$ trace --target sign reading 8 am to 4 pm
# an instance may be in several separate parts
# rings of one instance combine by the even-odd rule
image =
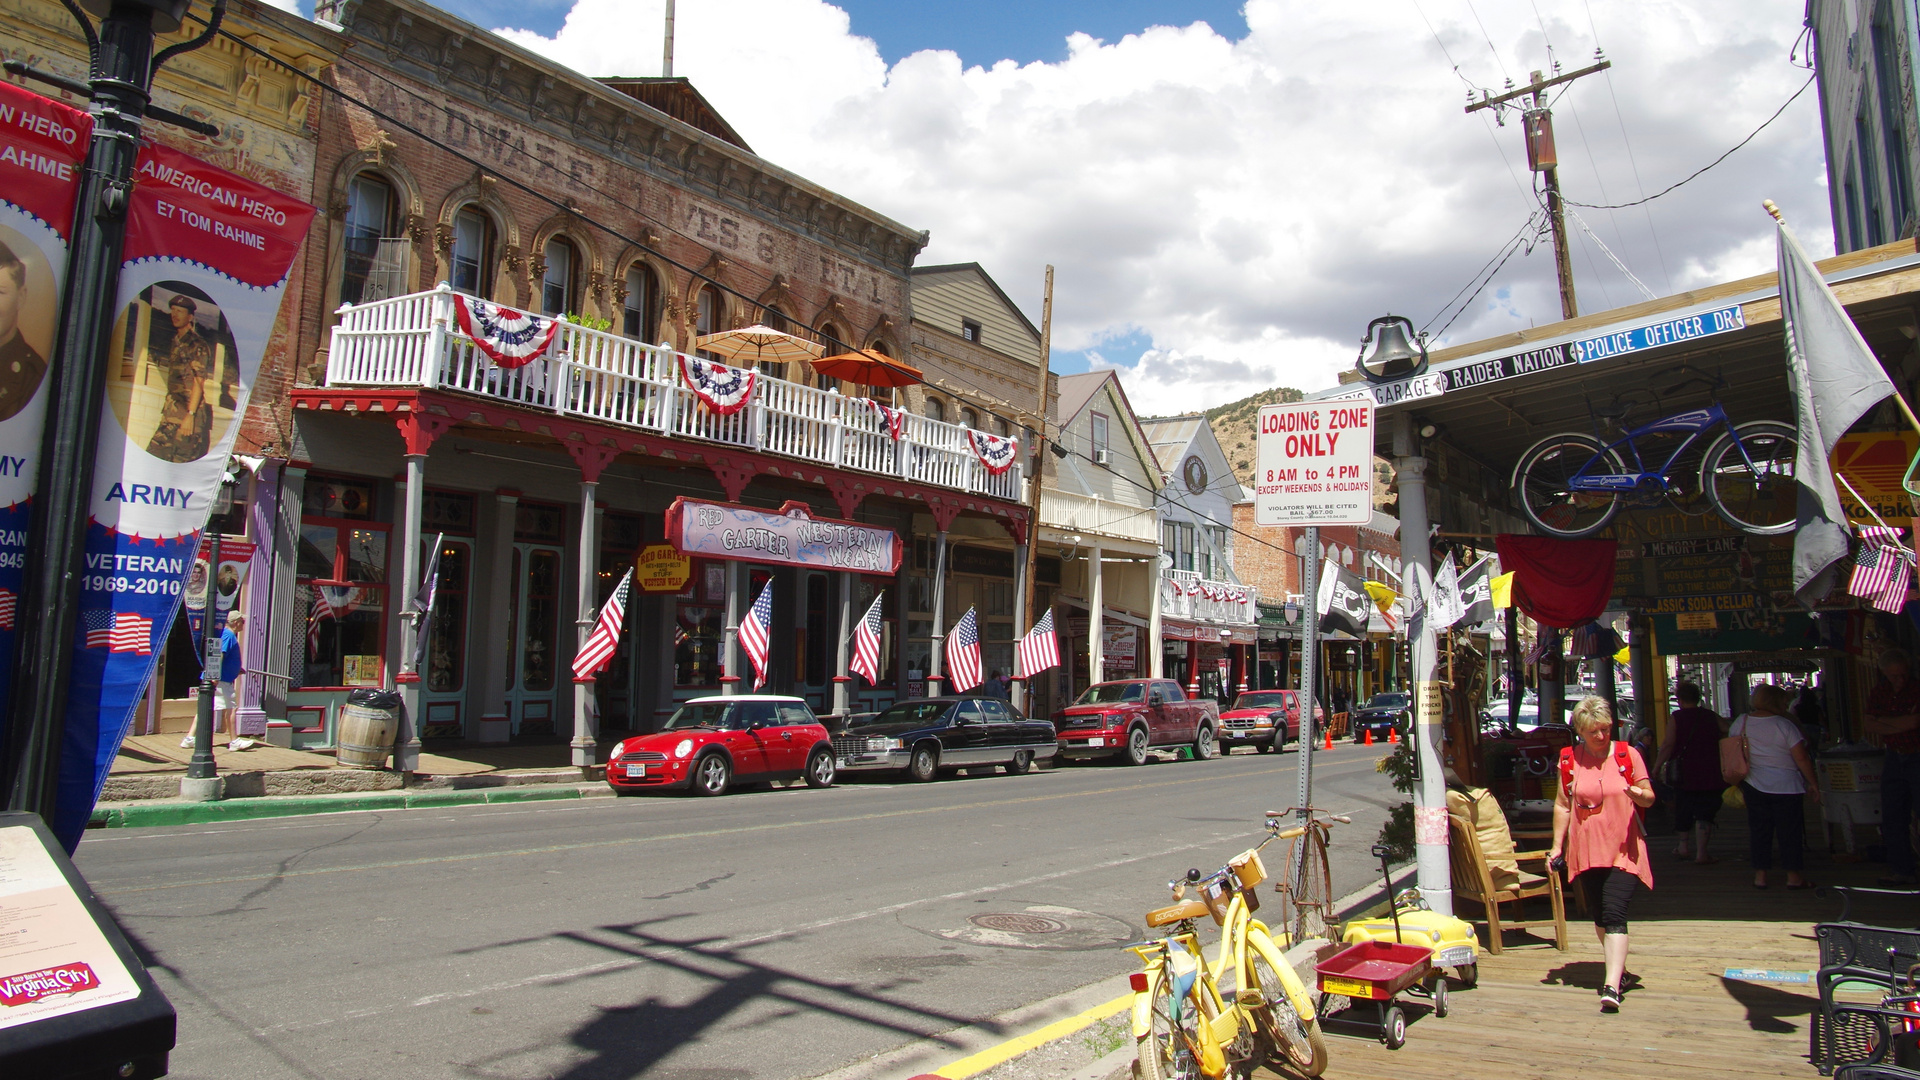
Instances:
[[[1256,522],[1261,525],[1286,526],[1315,525],[1360,525],[1370,521],[1373,510],[1374,403],[1369,397],[1268,405],[1259,412],[1255,493]]]

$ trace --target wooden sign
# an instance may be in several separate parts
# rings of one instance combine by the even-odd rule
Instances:
[[[635,577],[642,590],[648,593],[678,593],[684,590],[691,575],[691,559],[668,544],[648,545],[640,551],[636,560]]]

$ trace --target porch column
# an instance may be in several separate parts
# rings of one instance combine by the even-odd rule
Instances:
[[[1089,641],[1088,648],[1090,685],[1104,682],[1104,593],[1102,548],[1096,544],[1091,550],[1089,557],[1091,561],[1089,596],[1090,613],[1089,620]]]
[[[267,617],[261,622],[267,632],[262,668],[267,672],[291,677],[293,650],[299,648],[304,666],[306,626],[294,619],[297,582],[297,550],[306,468],[283,464],[278,465],[275,500],[270,527],[271,544],[268,585]],[[264,678],[261,705],[268,722],[287,720],[287,697],[292,684],[288,679]]]
[[[397,772],[417,773],[420,750],[419,721],[422,699],[415,647],[422,614],[412,608],[422,569],[420,555],[422,514],[423,510],[425,451],[405,454],[406,472],[403,518],[401,587],[388,590],[389,600],[402,606],[399,674],[394,677],[403,701],[393,765]]]
[[[1241,645],[1236,647],[1238,653],[1240,672],[1236,691],[1243,693],[1249,689],[1249,665],[1250,647],[1246,645]]]
[[[584,479],[580,485],[581,512],[577,564],[578,617],[576,621],[576,656],[585,646],[596,620],[596,594],[598,542],[597,482]],[[596,764],[596,738],[597,718],[594,680],[590,679],[574,681],[574,729],[571,744],[571,763],[584,771]]]
[[[1408,631],[1413,653],[1413,747],[1419,770],[1414,803],[1418,886],[1435,912],[1453,914],[1442,748],[1444,721],[1437,670],[1438,652],[1432,621],[1422,616]],[[1410,593],[1417,589],[1420,597],[1408,605],[1410,610],[1427,602],[1432,597],[1431,556],[1428,540],[1429,519],[1424,478],[1427,461],[1419,452],[1408,412],[1394,416],[1393,445],[1401,524],[1402,583]]]
[[[723,695],[739,694],[740,673],[743,659],[738,640],[739,623],[743,606],[741,596],[744,577],[744,563],[730,559],[726,564],[726,585],[725,618],[723,633],[723,674],[720,679]]]
[[[839,612],[833,704],[833,714],[843,720],[851,711],[852,680],[849,669],[851,641],[854,629],[853,603],[855,576],[851,571],[839,574],[840,582]]]
[[[933,607],[933,622],[931,638],[931,653],[929,661],[928,696],[937,697],[942,694],[944,665],[943,648],[945,635],[944,614],[944,584],[945,580],[948,532],[943,529],[938,532]]]
[[[483,670],[477,675],[483,692],[480,704],[481,723],[468,736],[477,741],[485,741],[489,721],[499,721],[497,733],[511,732],[506,702],[506,688],[512,677],[513,644],[510,638],[512,605],[517,583],[513,578],[512,565],[519,492],[511,489],[498,489],[496,495],[485,625],[495,628],[495,633],[483,634]]]
[[[264,739],[266,728],[265,700],[274,680],[256,672],[287,673],[284,660],[277,666],[270,662],[269,648],[273,636],[271,623],[274,610],[274,554],[278,537],[275,526],[277,518],[278,462],[270,460],[263,462],[251,477],[252,490],[248,508],[248,534],[257,544],[250,563],[244,639],[239,643],[244,665],[235,689],[239,700],[234,736],[244,732]]]
[[[1149,641],[1145,647],[1150,652],[1149,677],[1156,679],[1164,678],[1164,645],[1162,639],[1164,631],[1162,609],[1166,579],[1157,559],[1152,564],[1152,584],[1149,619]]]
[[[1027,572],[1029,561],[1029,548],[1027,543],[1017,543],[1015,549],[1015,583],[1014,610],[1017,620],[1029,618],[1028,596],[1030,585]],[[1015,709],[1021,709],[1026,697],[1027,674],[1019,665],[1017,640],[1032,628],[1016,622],[1016,653],[1012,668],[1008,673],[1012,679],[1010,686],[1010,702]]]
[[[1197,697],[1199,693],[1199,652],[1198,643],[1189,639],[1186,643],[1188,678],[1187,693],[1189,697]]]

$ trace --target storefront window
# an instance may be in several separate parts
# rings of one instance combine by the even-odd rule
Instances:
[[[550,690],[554,687],[561,566],[560,552],[544,549],[531,549],[526,555],[526,608],[523,629],[525,636],[521,667],[522,687],[530,691]]]
[[[384,648],[388,536],[386,526],[372,523],[310,517],[303,520],[297,554],[296,625],[305,626],[305,649],[295,649],[291,684],[297,687],[377,686],[383,684],[385,671]]]
[[[465,543],[446,541],[441,546],[429,644],[424,676],[428,690],[434,692],[455,692],[463,688],[466,647],[468,570],[470,561],[470,547]]]
[[[807,576],[805,601],[804,680],[808,685],[819,686],[827,683],[831,668],[832,656],[835,652],[833,636],[829,628],[829,590],[827,577],[822,574],[812,574]]]
[[[705,605],[681,604],[678,610],[675,631],[675,683],[677,687],[699,688],[718,687],[721,672],[724,608]]]

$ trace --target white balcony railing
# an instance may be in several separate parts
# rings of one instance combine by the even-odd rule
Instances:
[[[1048,488],[1041,495],[1040,518],[1043,525],[1059,529],[1138,541],[1158,545],[1157,513],[1153,505],[1139,506]]]
[[[1252,625],[1258,618],[1257,593],[1253,587],[1205,579],[1196,571],[1166,570],[1161,573],[1162,613],[1167,617],[1215,622],[1233,625]],[[1245,596],[1244,604],[1234,598]]]
[[[1014,501],[1023,499],[1022,466],[991,476],[969,447],[964,427],[911,415],[905,416],[901,440],[892,439],[880,414],[861,400],[766,376],[757,379],[749,407],[727,416],[714,415],[680,379],[678,359],[672,349],[566,323],[546,356],[517,369],[500,368],[457,329],[453,315],[453,292],[443,284],[439,290],[342,307],[331,338],[326,385],[408,387],[455,391],[664,435],[729,444],[867,473],[878,474]]]

